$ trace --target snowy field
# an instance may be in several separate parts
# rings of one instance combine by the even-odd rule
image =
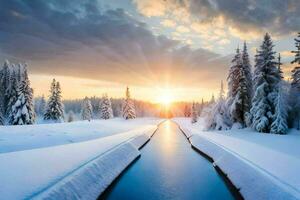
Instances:
[[[102,120],[98,120],[90,122],[77,122],[71,123],[22,126],[1,127],[0,132],[1,143],[0,164],[0,190],[1,198],[6,199],[19,199],[34,198],[60,199],[67,198],[72,199],[77,198],[94,199],[121,173],[124,168],[140,155],[138,148],[148,140],[156,129],[161,119],[143,118],[126,121],[122,119]]]
[[[291,194],[291,200],[295,197],[300,198],[300,175],[299,171],[300,167],[300,131],[292,130],[286,135],[263,134],[252,131],[250,129],[222,131],[203,131],[203,123],[201,119],[195,124],[191,124],[191,120],[186,118],[176,118],[175,120],[190,139],[191,143],[197,148],[197,147],[213,158],[216,164],[219,162],[221,168],[224,168],[226,173],[227,171],[229,179],[232,175],[233,181],[245,196],[260,199],[259,195],[266,197],[274,195],[278,200],[284,192]],[[256,191],[261,193],[265,192],[267,194],[262,194],[254,193],[255,189],[259,190],[259,186],[253,188],[253,184],[260,183],[265,191]],[[248,170],[244,169],[238,169],[239,164],[233,163],[237,161],[243,166],[246,166]],[[241,179],[250,177],[250,182]],[[247,191],[247,187],[253,189],[252,191]],[[268,185],[269,180],[272,184]],[[283,191],[274,191],[279,189]],[[203,143],[207,143],[206,147]],[[239,171],[238,175],[235,171]],[[256,194],[250,194],[251,192]],[[247,172],[249,176],[247,177]]]
[[[79,121],[68,123],[46,124],[19,126],[0,126],[0,153],[25,150],[30,149],[53,146],[73,143],[95,139],[134,130],[138,133],[141,129],[150,128],[158,124],[159,120],[155,118],[139,118],[132,120],[125,120],[121,118],[116,118],[109,120],[94,120],[90,122],[86,121]]]

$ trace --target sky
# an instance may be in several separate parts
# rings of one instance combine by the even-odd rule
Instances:
[[[198,101],[202,98],[209,100],[213,93],[217,97],[221,80],[226,80],[232,57],[238,47],[242,47],[245,40],[253,63],[253,58],[255,51],[260,45],[263,37],[266,32],[270,33],[274,42],[276,52],[281,53],[284,65],[283,69],[287,79],[293,66],[289,64],[292,59],[291,51],[294,47],[293,39],[300,26],[300,5],[298,0],[145,0],[49,0],[45,1],[35,0],[0,0],[0,60],[2,64],[6,58],[12,62],[27,62],[31,83],[36,96],[43,95],[47,96],[51,81],[54,77],[61,82],[64,99],[82,98],[86,96],[101,96],[105,93],[112,97],[123,97],[125,93],[125,87],[130,86],[133,98],[157,102],[167,97],[175,101]]]

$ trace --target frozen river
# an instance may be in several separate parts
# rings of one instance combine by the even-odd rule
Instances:
[[[211,200],[218,199],[233,199],[232,195],[222,179],[213,167],[211,163],[191,148],[189,143],[176,124],[170,121],[165,121],[160,127],[148,144],[141,150],[142,154],[140,158],[123,173],[123,175],[99,198],[113,200],[121,199],[123,200],[128,199],[132,200],[137,199],[149,200],[178,199],[184,200],[195,199],[207,199]]]

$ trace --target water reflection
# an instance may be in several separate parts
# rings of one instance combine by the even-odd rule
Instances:
[[[102,197],[105,199],[178,199],[233,199],[229,191],[210,163],[197,153],[191,149],[190,145],[178,128],[174,123],[169,120],[162,124],[157,132],[148,144],[142,150],[142,156],[135,164],[130,167],[113,187]]]

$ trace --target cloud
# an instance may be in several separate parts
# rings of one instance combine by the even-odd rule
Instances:
[[[142,0],[133,0],[133,1],[137,6],[138,10],[144,14],[144,15],[149,17],[156,16],[161,16],[165,14],[167,7],[167,2],[163,0],[154,1]]]
[[[164,1],[164,7],[163,12],[159,15],[173,15],[173,17],[179,20],[182,18],[180,13],[185,13],[185,17],[183,19],[189,18],[189,22],[192,23],[192,29],[201,32],[205,31],[205,26],[209,25],[214,27],[225,28],[223,29],[230,28],[230,33],[235,36],[244,39],[248,37],[253,38],[257,38],[260,33],[268,31],[276,35],[284,35],[299,31],[300,21],[299,12],[300,14],[300,4],[298,0],[271,0],[267,1],[255,0],[246,0],[242,1],[230,0],[171,0],[161,1],[143,0],[143,5],[147,2],[153,2],[153,4],[159,4]],[[144,12],[138,6],[138,10],[142,13]],[[135,3],[139,5],[139,0]],[[181,12],[176,11],[181,10]]]
[[[175,27],[176,26],[176,22],[173,22],[175,21],[168,19],[166,19],[162,21],[161,24],[166,27]]]
[[[209,85],[224,78],[229,60],[226,56],[219,59],[219,55],[203,49],[194,50],[178,41],[170,39],[161,35],[154,35],[147,26],[127,14],[121,9],[102,11],[96,1],[64,0],[66,1],[52,0],[45,1],[33,0],[27,1],[13,0],[8,2],[3,0],[0,4],[0,56],[11,57],[29,63],[31,73],[40,74],[61,75],[98,80],[114,81],[120,83],[150,86],[167,82],[171,84],[190,85]]]
[[[176,31],[182,33],[186,33],[190,32],[190,29],[186,27],[181,25],[180,27],[179,25],[176,29]]]

